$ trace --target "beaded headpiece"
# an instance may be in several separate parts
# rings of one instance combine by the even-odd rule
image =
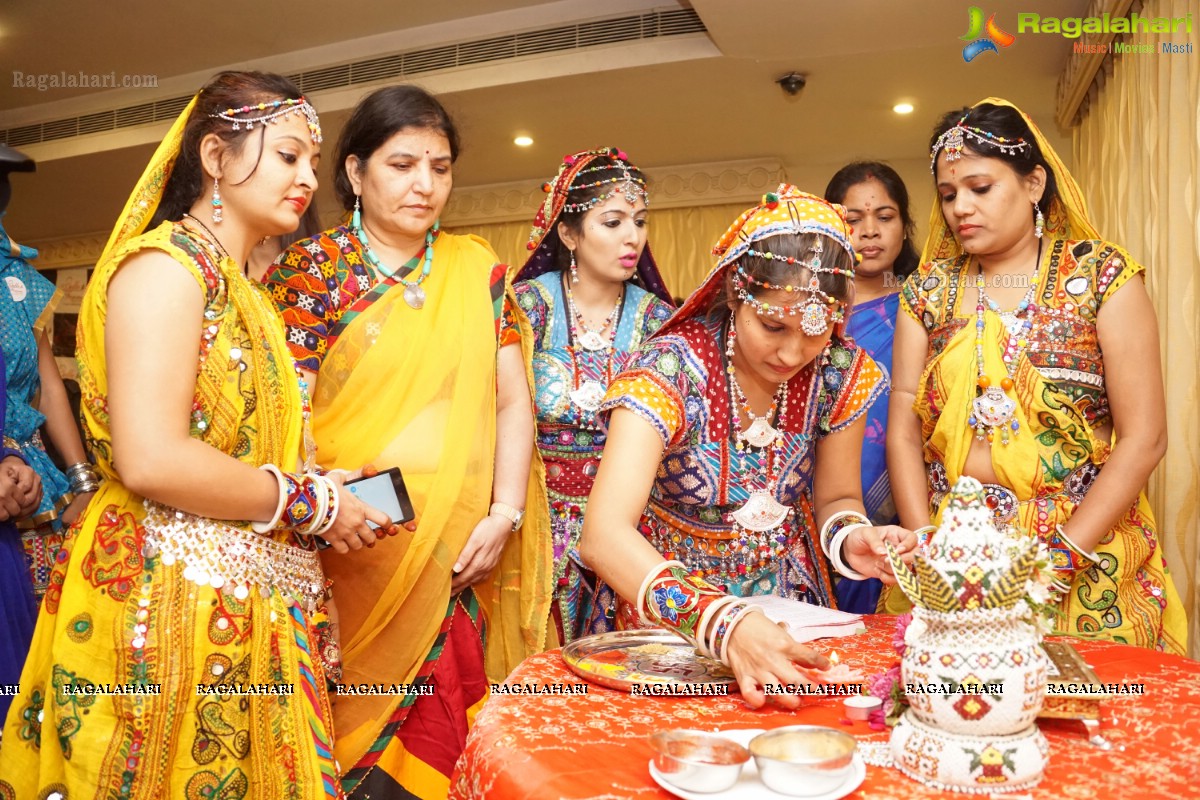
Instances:
[[[584,213],[620,192],[629,204],[633,205],[639,197],[648,205],[649,200],[644,179],[633,174],[637,168],[629,163],[627,155],[620,149],[612,147],[566,155],[554,179],[541,186],[547,196],[535,218],[527,246],[530,251],[535,250],[562,213]],[[611,186],[608,191],[601,192],[596,197],[577,203],[568,202],[571,193],[602,186]],[[591,173],[615,171],[622,173],[605,179],[574,184],[577,177]],[[599,158],[610,158],[615,164],[593,164]]]
[[[850,243],[851,229],[845,219],[845,208],[800,191],[790,184],[781,184],[776,191],[765,195],[761,204],[744,212],[730,227],[712,250],[720,259],[717,270],[733,267],[733,286],[739,300],[749,304],[761,315],[780,317],[800,315],[802,331],[811,336],[821,335],[831,323],[836,325],[844,320],[845,310],[839,301],[821,289],[820,274],[840,274],[852,279],[854,270],[824,265],[824,247],[820,236],[828,237],[840,245],[851,257],[853,264],[858,258]],[[805,284],[775,284],[752,277],[745,267],[745,257],[756,257],[803,267],[812,274]],[[777,235],[818,234],[812,247],[802,257],[787,257],[752,248],[753,243]],[[771,305],[755,296],[753,287],[799,295],[795,302],[784,305]]]
[[[1032,147],[1022,137],[1014,140],[998,136],[981,128],[966,125],[966,114],[957,123],[939,136],[931,150],[931,173],[936,174],[936,162],[939,152],[945,150],[947,163],[959,160],[967,144],[965,139],[969,138],[997,149],[1003,154],[1014,154]]]
[[[517,281],[531,279],[557,268],[555,260],[558,243],[557,223],[563,213],[583,213],[619,194],[632,206],[640,198],[648,205],[649,200],[645,180],[636,173],[638,168],[630,163],[626,154],[617,147],[582,151],[565,156],[553,180],[542,185],[546,197],[536,214],[527,245],[531,255],[516,277]],[[647,244],[643,249],[633,281],[668,303],[672,301]],[[576,203],[569,202],[570,196],[582,190],[610,186],[591,199]],[[587,180],[588,176],[603,172],[614,173],[610,177]],[[574,184],[581,175],[584,180]],[[606,158],[605,163],[595,163]]]
[[[208,116],[231,122],[233,130],[252,130],[256,123],[263,125],[272,124],[290,115],[300,113],[305,116],[312,141],[318,144],[324,141],[316,109],[303,97],[296,99],[282,99],[244,106],[239,108],[229,108]],[[244,116],[254,114],[258,116]]]

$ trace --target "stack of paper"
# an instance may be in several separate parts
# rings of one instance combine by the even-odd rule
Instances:
[[[749,598],[772,621],[785,624],[790,634],[799,642],[806,642],[818,639],[850,636],[866,631],[861,615],[818,606],[792,599],[772,595]]]

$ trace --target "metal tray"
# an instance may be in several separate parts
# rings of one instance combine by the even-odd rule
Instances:
[[[635,685],[658,684],[735,684],[735,678],[729,669],[715,660],[700,655],[695,648],[671,632],[661,629],[638,629],[597,634],[575,640],[562,649],[563,660],[571,671],[587,680],[609,688],[628,691]]]

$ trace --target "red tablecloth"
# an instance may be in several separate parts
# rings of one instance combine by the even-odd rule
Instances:
[[[750,711],[735,692],[727,697],[689,698],[639,697],[589,684],[587,695],[493,695],[480,713],[452,779],[452,799],[517,800],[580,798],[672,798],[652,781],[647,765],[652,756],[647,735],[664,728],[734,729],[771,728],[796,724],[828,725],[850,732],[864,742],[885,742],[889,733],[872,731],[866,723],[845,721],[840,697],[804,697],[801,709],[790,712],[771,707]],[[1046,777],[1032,794],[1039,798],[1151,798],[1200,797],[1200,662],[1116,644],[1071,640],[1104,683],[1144,683],[1145,695],[1114,695],[1102,702],[1101,733],[1118,748],[1109,752],[1090,745],[1079,721],[1039,720],[1052,750]],[[867,617],[868,632],[857,637],[817,641],[820,650],[837,650],[843,662],[872,676],[898,660],[890,644],[895,618]],[[970,796],[931,790],[892,769],[869,766],[866,780],[851,798],[913,798]],[[507,683],[576,684],[582,680],[568,670],[556,649],[527,659],[511,675]]]

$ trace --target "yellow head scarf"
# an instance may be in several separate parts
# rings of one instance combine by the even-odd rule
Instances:
[[[97,263],[104,263],[112,253],[131,239],[142,233],[158,207],[180,150],[183,132],[199,97],[199,91],[189,102],[174,122],[152,157],[133,190],[121,214]]]

